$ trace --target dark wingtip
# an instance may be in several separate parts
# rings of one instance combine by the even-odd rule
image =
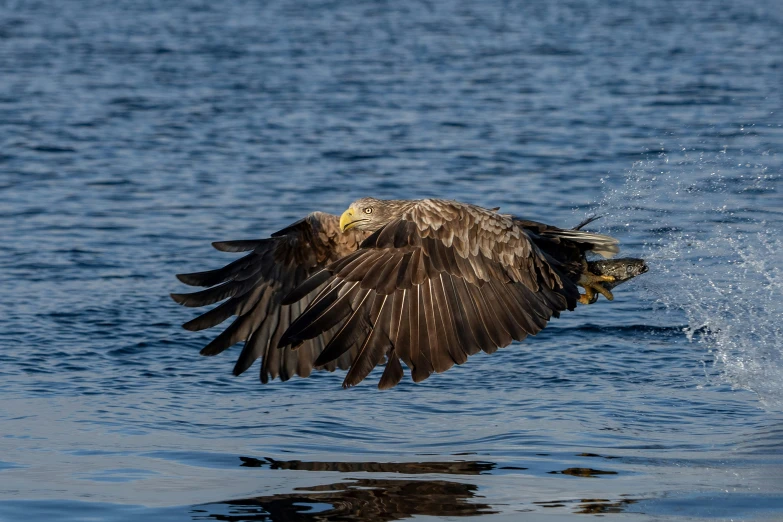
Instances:
[[[303,298],[303,297],[316,289],[329,279],[332,275],[330,271],[326,269],[321,269],[303,282],[284,296],[280,303],[283,305],[290,305],[297,302]]]
[[[316,359],[314,363],[313,362],[314,366],[322,366],[327,364],[333,360],[332,358],[324,358],[323,356],[324,352],[323,350]]]
[[[378,390],[386,390],[394,387],[403,379],[403,370],[398,358],[393,352],[388,355],[387,365],[378,383]]]
[[[193,274],[176,274],[176,278],[181,282],[187,285],[192,286],[200,286],[199,282],[194,278],[193,279]]]
[[[203,356],[213,356],[218,354],[222,352],[224,350],[216,350],[212,347],[212,343],[210,343],[210,344],[201,349],[199,353]]]
[[[252,240],[240,240],[216,241],[211,243],[214,248],[220,251],[227,252],[241,252],[253,250],[263,244],[268,243],[272,239],[256,239]]]
[[[291,336],[287,330],[282,336],[277,345],[277,349],[281,349],[293,344],[297,341],[292,335]],[[300,341],[297,345],[302,343]]]
[[[295,288],[284,296],[281,301],[281,305],[290,305],[295,303],[299,301],[303,296],[299,295],[298,288]]]
[[[300,219],[284,228],[273,233],[270,236],[274,238],[283,236],[288,234],[300,228],[302,224],[306,223],[307,217]]]
[[[201,330],[196,323],[200,317],[197,317],[197,318],[187,322],[182,325],[183,329],[190,331],[199,331]]]
[[[231,246],[231,242],[227,241],[216,241],[211,243],[212,247],[219,251],[228,252],[232,252],[236,251],[234,247]]]
[[[192,296],[196,294],[186,293],[171,293],[170,296],[175,302],[183,306],[190,307],[190,308],[195,307],[203,306],[203,304],[198,301],[193,302]]]

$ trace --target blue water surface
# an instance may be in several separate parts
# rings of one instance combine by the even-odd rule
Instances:
[[[599,515],[625,520],[780,520],[783,516],[783,288],[780,235],[783,222],[783,10],[777,0],[691,2],[582,0],[577,1],[207,1],[41,0],[0,3],[0,521],[145,520],[390,521],[404,519],[570,520]],[[368,195],[391,198],[441,197],[461,200],[566,227],[595,212],[605,215],[593,228],[620,238],[624,255],[644,256],[652,270],[615,291],[616,298],[565,314],[537,336],[414,385],[407,376],[393,391],[377,391],[378,370],[357,388],[341,390],[342,372],[260,385],[257,365],[237,379],[230,375],[238,347],[212,359],[197,353],[217,332],[185,332],[179,325],[195,315],[169,300],[168,293],[183,290],[173,274],[220,267],[235,257],[210,249],[209,241],[263,237],[314,210],[341,213],[353,199]]]

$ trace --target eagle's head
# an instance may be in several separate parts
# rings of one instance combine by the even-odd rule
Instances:
[[[391,221],[398,216],[399,205],[396,205],[394,201],[376,199],[369,197],[355,200],[344,213],[340,216],[340,227],[343,232],[354,228],[360,230],[371,231],[376,231]]]

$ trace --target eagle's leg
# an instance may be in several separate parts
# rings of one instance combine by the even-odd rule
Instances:
[[[613,295],[610,291],[603,287],[602,282],[612,282],[616,279],[612,276],[604,275],[597,275],[588,271],[587,261],[582,260],[583,270],[577,283],[585,289],[585,294],[581,294],[579,300],[580,304],[591,304],[595,302],[595,293],[603,295],[607,300],[613,300]]]

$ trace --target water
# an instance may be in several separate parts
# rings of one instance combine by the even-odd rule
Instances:
[[[0,284],[5,298],[0,303],[0,520],[397,520],[405,517],[574,520],[594,513],[625,520],[778,520],[783,514],[783,351],[780,339],[783,110],[783,21],[777,1],[729,2],[378,2],[94,2],[0,2]],[[652,271],[616,290],[616,298],[566,314],[539,335],[415,385],[407,378],[391,392],[374,389],[377,372],[356,389],[342,390],[340,372],[262,386],[253,368],[238,379],[229,375],[239,347],[213,359],[197,355],[214,332],[187,333],[178,326],[194,315],[166,296],[181,289],[173,273],[213,268],[233,257],[209,249],[211,240],[261,237],[316,209],[338,213],[362,195],[399,198],[436,196],[460,199],[565,227],[596,211],[606,216],[594,226],[623,240],[623,254],[647,257]]]

